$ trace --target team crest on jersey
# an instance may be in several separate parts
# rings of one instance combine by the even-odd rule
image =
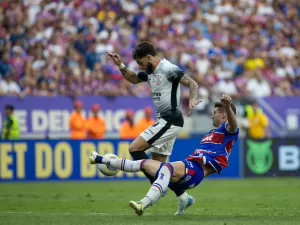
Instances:
[[[161,83],[161,76],[159,75],[157,75],[153,77],[155,78],[151,81],[154,82],[155,82],[158,87]]]

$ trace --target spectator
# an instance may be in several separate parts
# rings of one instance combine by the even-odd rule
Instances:
[[[86,55],[85,56],[87,67],[88,69],[92,71],[94,67],[95,64],[99,62],[101,62],[102,56],[102,54],[96,53],[96,43],[92,43],[90,49]]]
[[[11,105],[6,105],[5,107],[5,111],[6,119],[3,124],[2,127],[2,140],[18,140],[20,135],[20,132],[18,120],[14,117],[13,113],[14,111],[14,107]]]
[[[145,107],[144,112],[144,118],[143,118],[139,121],[138,122],[136,125],[139,131],[138,133],[141,133],[149,127],[153,125],[155,122],[155,120],[153,118],[153,113],[152,108],[148,106],[149,107]]]
[[[256,56],[255,55],[253,51],[247,60],[246,60],[245,64],[245,68],[249,70],[263,69],[264,67],[264,63],[263,59],[260,58]]]
[[[18,84],[12,79],[12,75],[11,74],[7,74],[3,76],[3,80],[1,81],[0,82],[0,95],[18,95],[20,92],[20,88]]]
[[[71,139],[74,140],[82,140],[86,139],[87,136],[86,131],[86,127],[85,120],[81,114],[82,109],[82,105],[83,106],[81,101],[77,100],[74,104],[74,111],[70,117],[69,120],[69,125],[71,133]]]
[[[46,1],[37,0],[29,1],[17,1],[13,0],[0,4],[0,45],[2,55],[0,65],[0,72],[2,76],[14,73],[16,82],[23,89],[28,90],[28,82],[23,81],[30,79],[33,91],[28,91],[27,95],[39,95],[41,87],[35,86],[42,84],[38,81],[42,70],[46,69],[50,73],[53,80],[47,84],[47,88],[51,95],[80,95],[85,94],[119,96],[135,96],[148,97],[152,95],[146,87],[127,86],[115,78],[121,74],[114,65],[108,65],[105,55],[107,51],[119,51],[127,66],[135,70],[136,65],[130,54],[137,43],[147,39],[158,47],[160,56],[170,58],[173,63],[178,64],[188,73],[195,74],[195,79],[199,82],[209,81],[205,87],[214,99],[216,85],[229,71],[234,76],[230,79],[238,86],[238,96],[248,95],[252,97],[274,95],[290,95],[290,91],[281,91],[289,89],[288,84],[282,85],[281,81],[285,80],[287,75],[290,77],[289,83],[293,85],[297,84],[296,75],[299,68],[299,35],[300,17],[299,4],[294,0],[279,1],[265,0],[261,1],[251,0],[239,0],[183,1],[179,0],[169,1],[156,0],[142,1],[117,0],[94,1],[90,0]],[[253,90],[246,93],[248,81],[255,84],[252,76],[256,70],[262,71],[264,85],[268,84],[270,90],[263,94],[258,95]],[[106,71],[102,81],[106,87],[98,91],[88,89],[89,84],[93,82],[93,78],[84,76],[94,71],[96,64],[100,64],[100,68]],[[292,96],[299,92],[292,90]],[[249,70],[252,75],[248,78]]]
[[[130,140],[134,139],[139,135],[139,131],[138,127],[134,124],[134,118],[133,120],[134,114],[135,113],[131,110],[128,110],[126,113],[125,121],[122,124],[119,131],[120,137],[120,139],[125,140]]]
[[[87,133],[87,138],[90,139],[94,139],[98,140],[103,139],[106,130],[106,126],[105,122],[103,118],[99,117],[100,106],[98,104],[94,104],[92,107],[92,116],[86,121]]]
[[[245,109],[246,114],[245,115],[248,120],[249,125],[248,128],[248,137],[252,139],[258,140],[262,140],[266,138],[267,138],[268,132],[268,118],[264,115],[262,111],[259,107],[257,103],[254,101],[251,105],[247,105]]]
[[[7,51],[3,53],[1,58],[0,65],[0,74],[2,74],[2,76],[6,76],[7,74],[11,74],[12,72],[12,67],[9,62],[10,59],[9,54]]]
[[[226,94],[227,94],[233,97],[233,98],[237,97],[238,93],[238,91],[236,85],[232,80],[230,77],[230,75],[227,75],[224,79],[219,81],[217,84],[217,90],[219,95]]]
[[[247,90],[250,95],[251,96],[259,98],[260,97],[266,97],[271,95],[271,88],[267,80],[263,79],[262,75],[260,71],[256,71],[253,78],[248,81],[247,86]]]

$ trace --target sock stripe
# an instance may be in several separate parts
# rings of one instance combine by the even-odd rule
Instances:
[[[155,183],[151,186],[153,186],[157,187],[160,191],[162,193],[163,193],[163,189],[161,185],[159,183]]]
[[[154,185],[152,185],[153,188],[157,188],[161,194],[161,191],[159,187]],[[149,196],[149,198],[150,198],[150,197]]]
[[[124,171],[125,164],[126,160],[124,158],[121,162],[121,170]]]
[[[160,193],[162,193],[161,188],[160,190],[159,186],[153,185],[151,186],[158,189]]]
[[[148,161],[148,159],[144,159],[144,161],[143,159],[140,165],[140,166],[141,171],[144,167],[144,166]]]

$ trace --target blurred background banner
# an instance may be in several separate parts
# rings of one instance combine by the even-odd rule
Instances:
[[[73,99],[68,97],[54,97],[50,98],[46,97],[25,97],[23,100],[16,97],[0,97],[0,105],[3,106],[7,104],[13,104],[15,108],[15,115],[19,122],[21,135],[21,138],[33,138],[37,139],[46,138],[69,138],[69,118],[73,110]],[[135,119],[138,120],[143,117],[143,111],[145,106],[149,106],[153,108],[153,103],[151,98],[143,98],[125,97],[113,98],[105,97],[90,96],[86,97],[79,97],[78,99],[84,102],[82,114],[86,119],[90,112],[91,106],[96,103],[101,106],[100,116],[105,120],[107,132],[117,132],[119,129],[121,124],[125,118],[126,110],[131,109],[135,112]],[[0,121],[3,121],[4,117],[4,109],[2,106],[1,111]]]
[[[15,108],[14,114],[20,125],[20,139],[66,139],[70,137],[69,118],[73,110],[74,99],[65,96],[55,97],[45,97],[29,96],[22,98],[10,97],[0,97],[0,105],[12,104]],[[82,96],[77,98],[84,103],[82,113],[86,119],[90,114],[92,104],[98,104],[102,107],[98,114],[106,121],[106,138],[117,138],[121,124],[124,120],[126,112],[129,108],[134,111],[134,120],[138,121],[144,116],[144,107],[149,106],[155,112],[153,103],[150,97],[141,98],[129,97],[120,97],[116,98],[112,97],[96,96]],[[267,117],[269,121],[268,133],[269,137],[296,137],[300,131],[300,97],[268,97],[258,99],[257,102],[263,112]],[[211,122],[209,112],[201,113],[196,111],[193,115],[185,120],[185,130],[196,133],[201,135],[211,128]],[[243,117],[244,107],[249,103],[246,101],[236,101],[235,104],[238,109],[238,118]],[[3,126],[4,114],[4,106],[0,110],[0,126]]]
[[[244,177],[256,177],[263,176],[268,177],[272,176],[276,177],[287,176],[300,176],[300,140],[297,138],[274,138],[276,139],[262,140],[258,141],[246,139],[244,143]]]
[[[0,182],[11,181],[26,181],[83,180],[117,180],[140,179],[145,178],[141,172],[137,173],[125,173],[121,171],[113,178],[105,177],[97,170],[97,166],[89,164],[88,157],[91,151],[97,151],[102,155],[108,153],[113,153],[122,158],[131,158],[128,149],[130,142],[128,141],[107,140],[103,141],[59,141],[55,140],[47,141],[36,141],[31,140],[27,141],[20,141],[0,142]],[[177,140],[172,156],[170,157],[170,161],[182,160],[192,153],[199,143],[199,139],[191,139],[189,140]],[[222,176],[215,175],[214,178],[240,178],[240,158],[239,144],[237,143],[234,147],[229,160],[230,167],[222,172]]]
[[[258,99],[258,103],[269,120],[270,127],[269,132],[270,130],[270,136],[274,137],[293,136],[298,136],[300,131],[300,97],[265,97],[267,98]]]

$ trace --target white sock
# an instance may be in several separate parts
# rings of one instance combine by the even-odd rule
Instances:
[[[185,192],[177,198],[181,201],[185,201],[188,196],[187,192]]]
[[[144,162],[143,162],[144,160],[133,161],[125,159],[108,159],[103,157],[102,161],[104,164],[109,165],[114,168],[119,169],[126,172],[137,172],[141,170],[141,163],[143,167]]]
[[[155,180],[150,189],[146,195],[141,201],[144,207],[146,208],[151,205],[152,205],[158,201],[162,194],[168,187],[170,180],[170,179],[172,175],[168,165],[164,165],[160,170],[158,176],[159,177]]]

